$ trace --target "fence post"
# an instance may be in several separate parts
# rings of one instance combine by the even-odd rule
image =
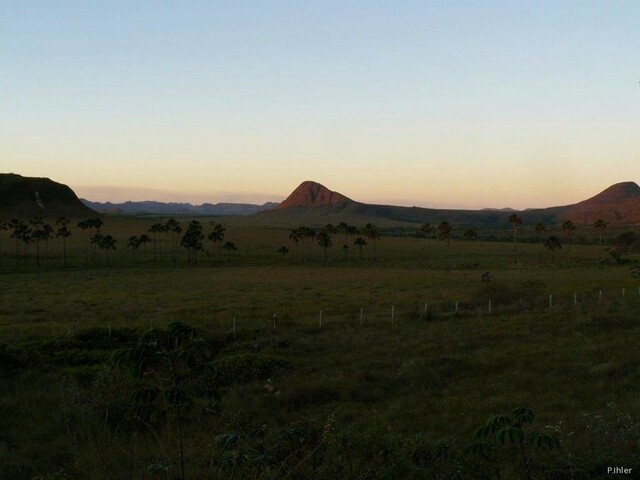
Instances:
[[[319,328],[322,328],[322,310],[320,310],[319,315]]]
[[[424,312],[425,318],[427,317],[428,313],[428,303],[425,303],[424,308]],[[640,289],[639,287],[639,291],[640,293]]]
[[[363,308],[361,308],[360,311],[360,326],[364,325],[363,324]]]
[[[624,298],[626,293],[626,289],[624,286],[622,289],[622,295]]]
[[[493,300],[489,299],[488,308],[488,313],[491,314],[492,310],[492,301]]]
[[[455,304],[455,313],[458,313],[458,301],[456,301]]]
[[[395,307],[396,306],[392,305],[391,312],[391,320],[392,326],[394,323],[394,317],[395,311]]]
[[[233,334],[235,338],[236,332],[236,318],[234,315],[233,320]]]
[[[574,306],[577,306],[577,293],[574,293]]]
[[[552,294],[550,294],[549,297],[549,309],[552,309]]]
[[[602,300],[602,290],[599,290],[599,304]]]
[[[277,317],[275,313],[274,312],[273,319],[273,330],[275,333],[276,329],[276,319]]]

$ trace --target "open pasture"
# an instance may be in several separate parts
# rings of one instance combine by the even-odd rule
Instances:
[[[535,451],[534,478],[605,478],[604,468],[610,461],[637,462],[640,430],[638,403],[640,312],[639,280],[630,276],[630,264],[598,263],[598,246],[573,245],[569,264],[565,250],[556,251],[556,263],[538,243],[519,244],[519,263],[514,265],[512,243],[453,240],[447,251],[449,270],[444,270],[444,242],[408,237],[380,237],[374,262],[368,245],[362,259],[351,249],[345,261],[336,247],[328,265],[316,245],[304,265],[286,230],[229,223],[225,237],[239,245],[229,258],[208,244],[195,265],[187,265],[186,257],[155,259],[149,244],[146,257],[119,247],[129,235],[148,230],[149,219],[108,219],[103,229],[119,239],[113,262],[86,262],[80,232],[71,236],[68,267],[62,267],[58,242],[52,239],[48,255],[37,268],[31,255],[26,265],[12,255],[10,239],[3,239],[3,269],[0,275],[0,390],[0,478],[180,478],[182,460],[188,478],[493,478],[520,478],[521,467],[515,447],[498,447],[487,457],[464,453],[475,440],[473,432],[493,414],[508,414],[517,406],[530,406],[537,414],[533,428],[555,435],[562,449]],[[166,329],[174,321],[191,325],[211,348],[219,403],[210,409],[196,393],[190,406],[163,422],[155,418],[144,425],[132,420],[133,394],[145,383],[111,361],[116,350],[133,345],[146,331]],[[298,432],[299,440],[283,440],[283,432]],[[284,244],[291,249],[284,258],[275,251]],[[488,271],[492,281],[481,280]]]

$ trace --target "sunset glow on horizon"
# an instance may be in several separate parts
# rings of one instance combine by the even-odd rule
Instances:
[[[353,199],[364,202],[454,208],[529,208],[571,204],[591,197],[615,182],[640,180],[640,3],[627,1],[455,2],[222,2],[27,2],[8,0],[0,4],[0,172],[45,177],[70,185],[80,196],[94,201],[155,200],[163,201],[260,203],[282,200],[304,180],[314,180]]]

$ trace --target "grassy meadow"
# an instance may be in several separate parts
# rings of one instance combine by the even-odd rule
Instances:
[[[107,265],[106,252],[87,252],[84,233],[73,226],[67,245],[67,265],[63,265],[61,239],[40,245],[40,266],[36,265],[34,245],[30,245],[26,262],[7,232],[0,232],[0,479],[397,479],[552,479],[631,478],[607,475],[607,465],[638,466],[640,457],[640,353],[640,280],[630,275],[637,258],[619,264],[599,249],[593,231],[575,232],[588,240],[555,251],[555,262],[533,234],[519,244],[516,264],[508,226],[502,232],[478,232],[481,239],[493,234],[498,241],[464,241],[459,231],[451,243],[412,237],[410,225],[382,226],[374,260],[371,239],[359,255],[351,237],[345,259],[336,234],[328,263],[318,245],[312,245],[303,265],[299,246],[289,239],[289,229],[258,224],[244,218],[212,219],[226,223],[225,240],[235,242],[237,251],[220,251],[207,240],[195,266],[178,245],[174,261],[169,240],[133,252],[125,247],[129,236],[144,234],[157,219],[106,217],[102,231],[118,239]],[[474,434],[492,415],[510,415],[515,407],[530,407],[537,416],[514,426],[525,432],[552,435],[560,445],[527,444],[524,455],[518,439],[477,438]],[[139,360],[141,340],[151,335],[155,346],[170,338],[163,355]],[[186,337],[171,335],[176,321],[197,329]],[[290,249],[284,256],[276,252],[283,245]]]

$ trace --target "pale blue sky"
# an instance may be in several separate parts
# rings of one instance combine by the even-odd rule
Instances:
[[[301,180],[313,179],[358,200],[434,206],[511,207],[547,206],[581,200],[620,180],[640,181],[640,1],[425,2],[235,1],[216,2],[104,1],[1,1],[0,8],[0,170],[51,178],[71,185],[83,196],[94,199],[231,200],[262,201],[286,196]]]

